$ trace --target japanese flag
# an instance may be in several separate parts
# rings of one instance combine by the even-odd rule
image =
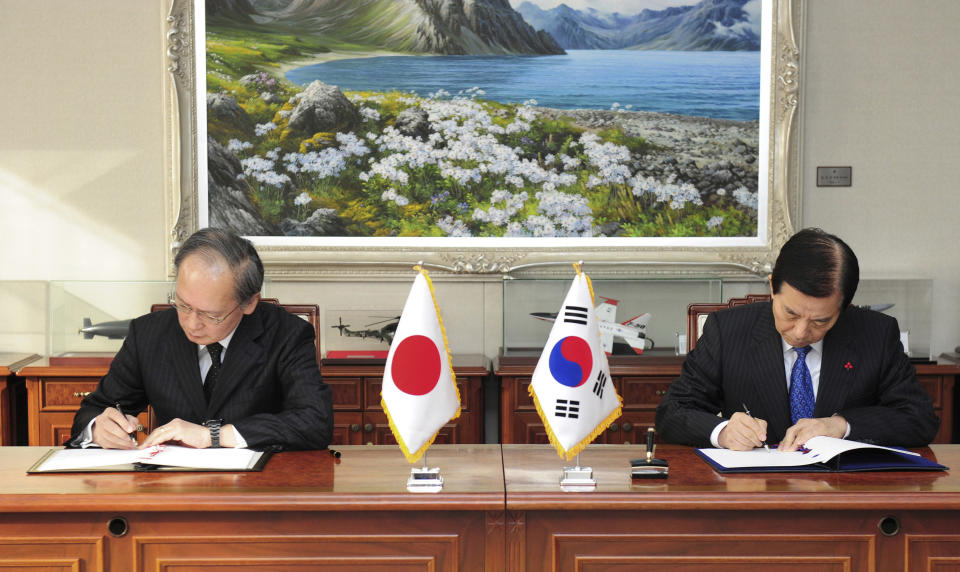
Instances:
[[[434,440],[438,431],[450,420],[460,416],[460,400],[441,317],[435,300],[432,284],[426,271],[418,266],[419,271],[404,306],[386,361],[381,394],[381,404],[388,417],[391,429],[408,462],[412,463],[419,459]]]
[[[621,415],[621,401],[610,378],[609,365],[601,342],[598,319],[595,313],[592,286],[588,276],[575,264],[577,272],[555,321],[542,354],[535,369],[529,390],[550,439],[560,456],[569,461],[582,450]]]

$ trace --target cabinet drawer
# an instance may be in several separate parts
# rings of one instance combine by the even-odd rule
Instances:
[[[59,378],[55,379],[40,379],[41,395],[41,411],[74,411],[78,409],[82,400],[86,395],[95,390],[98,384],[98,380],[92,380],[88,378]]]
[[[645,377],[624,377],[619,386],[625,409],[655,409],[666,393],[673,379],[669,378]]]
[[[516,406],[515,410],[520,411],[537,411],[529,391],[529,387],[532,381],[532,377],[520,377],[515,379],[515,383],[509,384],[513,393],[513,402]]]
[[[340,377],[326,376],[323,381],[331,387],[334,411],[361,411],[363,402],[363,379],[359,377]]]
[[[918,376],[918,380],[920,384],[931,398],[933,402],[934,407],[938,408],[942,407],[942,398],[941,396],[942,380],[940,376]]]

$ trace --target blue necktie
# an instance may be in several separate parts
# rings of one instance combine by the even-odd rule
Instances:
[[[797,357],[791,372],[790,389],[790,403],[792,424],[796,424],[800,418],[813,418],[815,401],[811,374],[805,362],[805,357],[812,347],[806,346],[795,349]]]

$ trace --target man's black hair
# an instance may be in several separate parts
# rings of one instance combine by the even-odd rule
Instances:
[[[849,246],[839,238],[818,228],[807,228],[796,233],[783,245],[771,276],[772,292],[778,294],[784,281],[805,295],[821,298],[827,297],[838,291],[842,294],[841,309],[846,309],[850,304],[858,287],[859,277],[859,267],[857,257]]]

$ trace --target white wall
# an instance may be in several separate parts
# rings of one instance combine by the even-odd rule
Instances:
[[[164,72],[164,2],[141,0],[0,0],[0,114],[0,226],[4,240],[0,252],[0,350],[46,352],[47,297],[46,280],[163,280],[165,256],[162,80]],[[960,178],[960,38],[955,29],[960,17],[960,2],[949,0],[810,0],[807,5],[804,72],[803,225],[822,227],[846,238],[860,257],[865,278],[914,277],[934,279],[934,354],[960,345],[960,259],[957,255],[957,182]],[[458,286],[451,299],[459,306],[447,316],[448,330],[470,332],[453,336],[454,351],[495,355],[501,328],[499,285],[472,281]],[[388,285],[274,283],[273,294],[290,301],[327,303],[346,291],[349,302],[366,293],[391,302],[405,294]],[[852,165],[854,187],[841,189],[815,187],[816,165]]]
[[[803,225],[820,227],[844,237],[858,255],[863,276],[875,278],[917,277],[934,279],[932,352],[936,355],[960,345],[960,255],[958,249],[960,151],[960,37],[957,33],[960,3],[953,0],[925,0],[909,2],[898,0],[810,0],[807,5],[804,93]],[[852,188],[816,188],[816,166],[853,166]]]
[[[0,252],[0,347],[5,351],[47,353],[47,280],[135,280],[164,278],[163,118],[161,100],[163,19],[159,2],[116,0],[41,0],[0,0],[0,115],[0,226],[3,230]]]

